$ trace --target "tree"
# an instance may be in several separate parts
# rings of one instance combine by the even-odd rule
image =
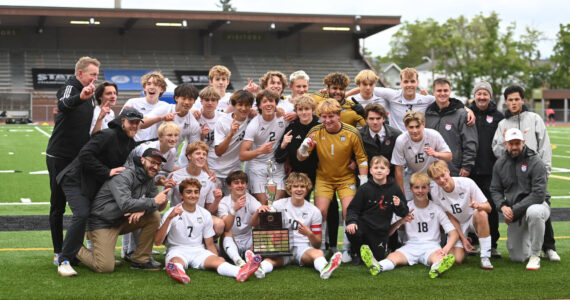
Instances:
[[[231,0],[219,0],[220,3],[215,5],[221,8],[223,12],[234,12],[238,10],[230,4]]]
[[[391,49],[388,55],[389,60],[382,59],[382,62],[393,62],[402,68],[415,66],[424,62],[422,57],[431,57],[431,49],[435,47],[433,40],[433,38],[438,36],[439,32],[439,24],[431,18],[424,21],[416,20],[414,23],[404,22],[399,30],[392,36],[392,40],[390,42]]]
[[[551,88],[558,88],[558,89],[570,87],[570,24],[560,24],[560,29],[557,35],[557,42],[554,48],[554,53],[551,60],[554,65],[554,70],[550,78],[550,82]]]

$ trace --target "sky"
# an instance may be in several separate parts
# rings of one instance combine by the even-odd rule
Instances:
[[[450,18],[455,18],[462,14],[469,18],[481,13],[487,16],[493,11],[498,13],[501,20],[501,25],[503,29],[513,21],[517,24],[516,34],[522,34],[527,26],[544,32],[544,40],[539,43],[538,47],[543,58],[549,57],[555,44],[557,32],[561,23],[565,24],[569,23],[570,1],[562,0],[482,0],[474,1],[462,0],[448,1],[404,0],[398,1],[376,0],[345,1],[333,0],[291,0],[275,2],[264,0],[232,0],[232,5],[242,12],[263,12],[317,14],[375,15],[394,16],[401,16],[401,22],[407,21],[424,20],[430,17],[441,23]],[[121,8],[138,9],[205,10],[212,11],[222,10],[217,5],[219,0],[122,0]],[[385,56],[390,49],[389,44],[391,36],[401,27],[397,26],[375,35],[364,40],[364,46],[373,53],[373,56],[380,55]],[[73,0],[50,0],[48,6],[112,8],[115,4],[115,0],[101,0],[84,2]],[[16,5],[45,6],[46,0],[0,0],[0,5]]]

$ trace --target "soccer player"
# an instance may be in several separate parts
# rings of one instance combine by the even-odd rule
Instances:
[[[247,263],[242,258],[247,250],[251,250],[253,245],[251,219],[258,214],[258,209],[261,205],[259,201],[247,192],[248,182],[248,175],[244,172],[240,170],[229,174],[226,180],[231,193],[223,198],[220,203],[217,216],[222,219],[225,225],[224,236],[222,240],[222,247],[225,253],[236,265],[241,267]]]
[[[262,258],[256,254],[245,266],[239,268],[226,262],[223,258],[219,256],[213,240],[214,233],[212,217],[209,211],[196,204],[199,202],[201,185],[196,179],[191,178],[180,182],[179,191],[182,196],[182,203],[170,208],[163,216],[160,227],[153,238],[156,245],[166,244],[167,250],[165,261],[167,274],[172,278],[184,284],[190,283],[190,277],[185,273],[185,268],[216,270],[218,274],[230,277],[235,277],[237,281],[243,282],[257,270]]]
[[[227,67],[220,65],[216,65],[211,68],[209,72],[209,82],[210,86],[214,87],[218,93],[221,98],[218,101],[216,111],[221,112],[226,112],[226,110],[231,104],[231,99],[232,93],[227,92],[227,88],[230,83],[231,72]],[[199,111],[202,109],[203,105],[201,98],[196,101],[193,108],[193,111]]]
[[[244,137],[246,128],[249,122],[248,115],[253,104],[254,98],[253,93],[242,90],[238,90],[231,96],[231,103],[235,108],[234,112],[222,115],[219,119],[215,129],[214,138],[214,152],[210,152],[208,156],[208,163],[210,168],[215,174],[221,186],[222,191],[227,196],[230,192],[224,180],[230,172],[241,169],[241,162],[239,159],[240,148]]]
[[[455,257],[450,252],[453,246],[458,241],[458,236],[457,231],[444,212],[440,207],[428,199],[430,180],[426,173],[416,173],[411,176],[410,181],[411,188],[413,192],[413,200],[408,203],[411,212],[404,218],[395,223],[392,227],[391,231],[395,230],[403,224],[408,238],[404,246],[389,254],[386,259],[378,262],[367,248],[363,247],[361,253],[363,259],[372,275],[376,275],[382,272],[393,270],[396,266],[407,265],[412,265],[420,263],[430,267],[429,276],[434,279],[453,266]],[[443,249],[440,245],[440,225],[448,236],[447,242]]]
[[[93,118],[91,123],[90,132],[91,135],[100,130],[108,128],[108,123],[115,118],[115,114],[111,107],[115,105],[116,103],[118,93],[118,89],[116,84],[112,82],[105,81],[97,86],[94,93],[95,98],[99,105],[95,107],[93,114]]]
[[[374,93],[377,82],[379,78],[374,71],[366,69],[359,72],[355,78],[355,82],[359,89],[360,93],[350,97],[354,102],[354,100],[365,108],[370,104],[379,104],[386,109],[387,104],[386,100],[379,96]]]
[[[130,107],[135,108],[145,116],[153,110],[157,108],[165,108],[169,104],[163,101],[159,101],[159,97],[163,94],[166,89],[166,82],[163,75],[159,71],[154,71],[148,73],[141,77],[141,83],[145,96],[140,98],[134,98],[130,99],[124,104],[123,109]],[[157,137],[157,126],[151,126],[148,128],[140,129],[135,137],[135,141],[143,141],[152,139]],[[173,121],[173,114],[162,117],[161,121]]]
[[[261,263],[261,267],[255,273],[256,277],[263,278],[268,273],[272,271],[274,267],[281,267],[290,264],[296,264],[300,266],[313,266],[322,279],[328,279],[334,270],[340,266],[341,262],[341,252],[335,252],[328,263],[320,249],[322,236],[321,225],[322,219],[320,211],[313,205],[308,202],[304,199],[307,192],[311,190],[312,186],[311,182],[307,176],[302,173],[292,172],[288,177],[286,181],[286,188],[291,197],[281,199],[273,203],[274,210],[282,213],[282,219],[283,223],[289,230],[289,236],[290,250],[293,256],[286,256],[267,258]],[[270,207],[266,206],[261,206],[257,212],[266,212],[270,211]],[[253,218],[252,224],[257,226],[258,218]]]
[[[352,265],[359,265],[361,260],[360,255],[361,247],[369,247],[369,249],[377,260],[385,258],[388,248],[389,235],[392,217],[394,213],[398,216],[404,218],[408,213],[408,209],[404,196],[402,192],[394,180],[387,177],[390,172],[390,164],[387,158],[383,156],[375,156],[370,161],[369,170],[372,175],[372,180],[360,186],[354,198],[348,207],[346,223],[346,228],[347,236],[351,243]]]
[[[292,73],[289,77],[289,83],[290,81],[289,87],[292,93],[292,94],[286,97],[285,100],[288,100],[291,104],[295,105],[295,100],[300,96],[308,93],[309,86],[309,82],[310,78],[306,72],[302,70],[299,70]]]
[[[473,247],[466,237],[469,231],[478,235],[481,246],[481,267],[486,270],[492,270],[493,267],[490,261],[491,249],[491,240],[488,219],[488,214],[491,210],[491,207],[484,195],[472,179],[464,177],[451,177],[449,168],[445,162],[440,160],[431,164],[428,168],[428,176],[438,185],[431,192],[432,200],[444,210],[458,232],[459,237],[458,241],[450,251],[455,257],[455,262],[459,264],[463,262],[467,251],[472,251]]]
[[[395,166],[395,178],[397,183],[404,192],[408,201],[412,198],[412,194],[407,183],[411,174],[418,172],[426,172],[429,164],[437,160],[443,160],[447,162],[452,160],[452,153],[440,134],[436,131],[425,127],[425,117],[421,112],[412,110],[407,112],[404,117],[404,122],[407,131],[399,136],[396,141],[392,155],[391,163]],[[404,173],[404,166],[407,165],[406,175]],[[404,186],[408,187],[404,190]]]
[[[451,88],[450,82],[445,78],[436,78],[433,84],[433,92],[437,100],[428,107],[425,113],[426,127],[437,130],[441,135],[449,147],[453,155],[452,161],[448,163],[449,168],[452,176],[459,176],[468,177],[475,162],[478,144],[478,136],[476,126],[466,126],[468,112],[463,109],[464,105],[458,99],[450,98]],[[458,260],[456,255],[456,261]]]
[[[297,156],[300,161],[307,159],[312,152],[316,150],[319,161],[317,171],[315,189],[315,205],[321,212],[324,220],[326,220],[328,210],[332,197],[336,191],[342,204],[343,217],[346,221],[346,211],[356,192],[356,177],[351,169],[347,167],[354,155],[358,166],[360,184],[364,184],[367,180],[368,168],[367,159],[359,132],[353,127],[340,121],[342,107],[336,100],[329,99],[322,102],[316,109],[323,123],[312,128],[298,150]],[[345,237],[343,248],[348,253],[350,246]],[[327,227],[325,222],[322,227]]]
[[[256,95],[256,103],[260,114],[253,118],[246,129],[239,156],[240,161],[248,161],[244,170],[249,174],[249,189],[254,195],[263,205],[267,205],[268,199],[265,190],[265,185],[269,176],[268,171],[268,161],[273,161],[275,149],[279,146],[276,142],[284,133],[284,131],[288,124],[283,117],[276,117],[276,107],[278,99],[278,95],[272,91],[264,89]],[[277,186],[276,200],[282,198],[285,194],[284,182],[285,176],[282,163],[274,163],[275,169],[273,175],[273,179]]]

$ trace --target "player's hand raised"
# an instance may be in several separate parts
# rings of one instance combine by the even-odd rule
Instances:
[[[156,204],[159,206],[167,202],[167,195],[170,190],[172,190],[169,188],[167,188],[157,194],[154,198]]]
[[[291,132],[292,134],[292,130],[290,130],[283,136],[283,140],[280,147],[282,148],[280,149],[285,149],[287,145],[291,142],[292,138],[293,138]]]
[[[219,202],[223,197],[223,193],[221,189],[220,183],[218,181],[217,187],[213,192],[214,200],[215,202]]]
[[[260,147],[259,146],[258,150],[260,153],[261,154],[268,154],[273,152],[273,146],[276,142],[277,141],[273,141],[265,143]]]
[[[83,87],[83,88],[80,94],[80,99],[82,100],[86,100],[91,99],[92,95],[93,96],[95,89],[94,82],[97,80],[93,79],[87,86]]]
[[[284,118],[285,121],[289,123],[290,123],[297,119],[298,117],[296,113],[294,112],[288,112],[290,113],[285,113]],[[285,101],[287,101],[286,99]]]
[[[235,203],[234,206],[234,210],[237,211],[243,207],[245,206],[246,199],[246,195],[242,195]]]
[[[410,210],[407,216],[403,219],[404,221],[409,223],[410,222],[414,220],[415,216],[413,215],[413,211],[415,210],[414,208]]]
[[[241,124],[234,120],[233,119],[230,129],[230,134],[232,135],[236,133],[239,128]]]
[[[164,115],[161,117],[161,121],[167,121],[165,122],[173,121],[176,114],[178,113],[174,112],[171,112],[173,113],[168,113]]]
[[[182,214],[183,213],[182,204],[183,203],[179,203],[171,212],[168,217],[171,219]]]
[[[313,147],[316,143],[312,138],[312,136],[311,136],[304,139],[298,150],[300,155],[304,157],[308,157],[309,156],[308,151],[309,148]]]
[[[201,138],[203,141],[208,134],[209,134],[210,130],[210,129],[205,122],[201,127]]]
[[[431,147],[424,147],[424,151],[428,156],[432,156],[435,157],[435,155],[436,151]]]
[[[393,196],[393,200],[394,206],[399,206],[401,202],[400,198],[398,196],[394,195]]]

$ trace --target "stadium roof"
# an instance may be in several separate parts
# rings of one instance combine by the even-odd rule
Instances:
[[[99,28],[116,28],[119,33],[123,34],[134,28],[139,29],[156,28],[158,23],[166,23],[174,26],[197,30],[204,34],[212,33],[218,30],[231,31],[249,31],[253,32],[276,31],[279,37],[286,37],[298,32],[321,32],[324,27],[351,32],[358,38],[365,38],[396,25],[400,24],[400,16],[335,15],[268,13],[205,11],[142,10],[134,9],[67,8],[0,6],[0,23],[1,27],[35,26],[39,29],[47,27],[75,27],[80,25],[69,24],[73,21],[86,21]]]

